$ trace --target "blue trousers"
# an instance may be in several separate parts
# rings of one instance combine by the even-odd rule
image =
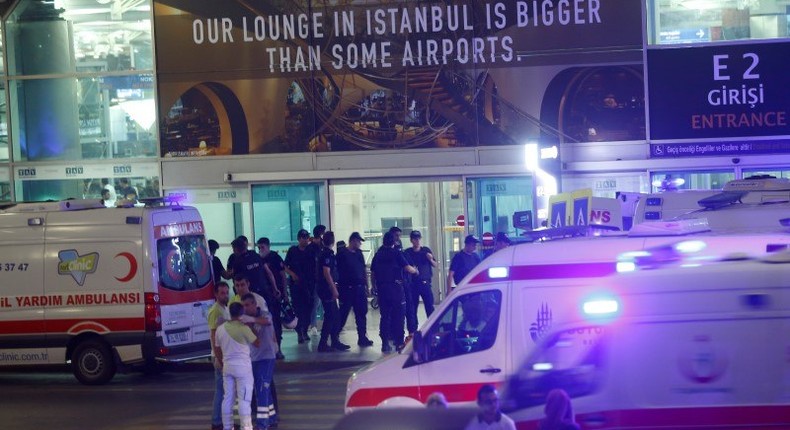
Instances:
[[[254,379],[255,407],[255,422],[258,427],[266,428],[277,421],[276,412],[271,394],[271,387],[275,363],[275,359],[265,359],[252,362],[253,375]]]
[[[214,373],[215,381],[215,390],[213,402],[212,417],[212,426],[222,426],[222,403],[224,394],[223,383],[223,375],[222,370],[215,369]]]

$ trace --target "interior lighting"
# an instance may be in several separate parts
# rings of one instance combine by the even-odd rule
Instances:
[[[146,130],[149,130],[156,120],[156,109],[154,99],[147,99],[143,100],[139,100],[125,101],[118,104],[123,110],[127,114],[142,128]]]
[[[536,172],[539,167],[539,157],[538,144],[534,143],[529,143],[525,145],[525,164],[528,171],[532,172]]]

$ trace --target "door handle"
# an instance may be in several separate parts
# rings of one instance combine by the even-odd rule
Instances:
[[[480,373],[485,373],[496,374],[501,372],[501,369],[497,368],[489,367],[488,368],[480,369]]]

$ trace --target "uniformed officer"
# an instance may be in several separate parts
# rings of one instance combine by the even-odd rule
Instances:
[[[426,316],[430,316],[434,309],[434,297],[431,284],[433,273],[433,268],[437,267],[437,263],[430,248],[421,245],[421,240],[422,236],[420,231],[414,230],[410,233],[410,240],[413,246],[405,250],[404,253],[408,261],[419,271],[419,275],[411,276],[410,291],[412,298],[410,305],[410,309],[407,309],[407,327],[410,334],[413,334],[418,328],[417,310],[421,297],[425,308]]]
[[[366,336],[366,322],[368,287],[365,260],[361,250],[361,245],[364,240],[358,232],[353,232],[350,236],[347,246],[343,248],[338,248],[337,259],[339,277],[340,323],[341,330],[345,325],[350,312],[353,307],[358,337],[358,346],[363,347],[373,346],[373,342]]]
[[[336,257],[333,250],[335,243],[334,233],[331,231],[326,231],[322,237],[323,247],[318,255],[318,260],[320,276],[316,289],[324,310],[324,320],[321,331],[319,344],[317,350],[320,352],[329,352],[333,350],[344,351],[349,349],[349,346],[340,342],[339,337],[340,330],[339,321],[339,310],[337,300],[339,295],[336,282],[338,278]],[[331,337],[331,344],[328,343]]]
[[[383,236],[383,244],[376,253],[371,264],[371,276],[373,287],[377,289],[380,306],[380,335],[382,339],[382,352],[387,353],[393,351],[390,342],[397,348],[401,346],[403,341],[402,324],[405,301],[403,281],[403,270],[411,274],[418,274],[418,270],[409,265],[402,253],[395,249],[395,237],[390,231]]]

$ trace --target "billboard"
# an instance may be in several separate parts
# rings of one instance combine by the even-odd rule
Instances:
[[[524,83],[531,75],[529,67],[588,65],[611,60],[612,56],[597,53],[641,52],[641,3],[628,0],[560,0],[417,2],[404,0],[348,3],[323,1],[247,0],[155,0],[154,7],[162,156],[169,157],[320,151],[426,148],[520,144],[553,131],[541,123],[541,104],[546,82],[536,82],[534,90]]]

